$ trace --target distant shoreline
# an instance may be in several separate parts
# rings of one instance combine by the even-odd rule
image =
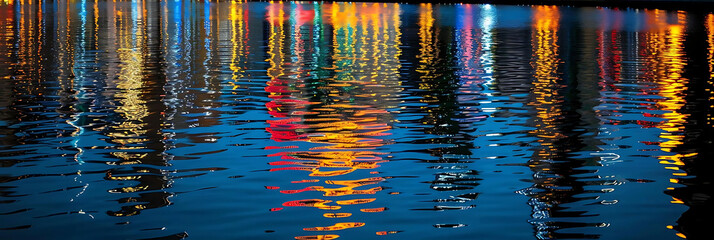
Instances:
[[[450,4],[460,3],[469,4],[492,4],[515,5],[549,5],[572,6],[595,7],[610,7],[633,8],[646,8],[669,9],[675,9],[714,12],[714,0],[463,0],[427,1],[393,0],[378,0],[374,1],[368,0],[360,1],[333,1],[336,2],[384,2],[407,3],[419,3]]]

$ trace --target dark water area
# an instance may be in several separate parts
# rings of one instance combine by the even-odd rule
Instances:
[[[704,11],[541,6],[461,5],[375,3],[261,3],[170,1],[5,1],[0,2],[0,239],[14,239],[364,239],[712,239],[714,154],[714,14]]]

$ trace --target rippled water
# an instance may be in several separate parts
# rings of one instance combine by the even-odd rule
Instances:
[[[236,239],[496,239],[680,239],[709,239],[714,212],[713,193],[714,14],[706,12],[540,6],[459,5],[356,3],[221,3],[178,1],[61,1],[38,3],[3,1],[0,10],[0,239],[72,238],[77,239],[205,238]]]

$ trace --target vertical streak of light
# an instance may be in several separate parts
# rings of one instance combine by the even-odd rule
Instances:
[[[205,68],[206,74],[204,78],[204,91],[209,91],[211,77],[209,77],[209,73],[210,69],[209,70],[210,62],[213,57],[213,53],[211,47],[213,34],[212,21],[211,7],[212,3],[209,1],[204,1],[203,5],[204,11],[204,34],[205,32],[204,41],[204,48],[206,52],[206,56],[202,64]]]
[[[270,26],[268,44],[268,54],[269,56],[268,61],[270,66],[267,71],[267,73],[271,80],[276,79],[284,75],[283,63],[282,62],[284,58],[283,53],[283,46],[282,42],[284,38],[283,22],[284,14],[282,3],[278,4],[271,4],[268,11],[268,17]]]
[[[74,58],[82,59],[86,52],[86,27],[87,21],[86,0],[82,0],[80,4],[80,10],[79,15],[80,19],[79,46]],[[85,128],[78,124],[82,117],[82,113],[76,113],[72,121],[68,123],[77,129],[74,135],[74,138],[71,143],[79,151],[75,156],[75,161],[82,165],[83,163],[82,156],[84,151],[80,146],[80,136],[85,132]],[[80,66],[83,62],[72,62],[75,64],[72,66],[74,78],[73,87],[77,91],[76,95],[77,99],[84,99],[86,92],[83,86],[85,83],[85,73],[82,66]],[[69,3],[68,1],[67,16],[69,20]],[[70,31],[68,23],[68,32]],[[71,37],[70,33],[67,34]]]
[[[17,26],[19,38],[18,36],[18,52],[20,63],[21,64],[25,64],[23,57],[27,54],[22,51],[25,51],[26,47],[26,43],[28,36],[25,35],[27,31],[25,25],[25,16],[26,18],[25,10],[25,6],[19,5],[16,7],[19,8],[19,13],[20,14],[15,17],[20,18],[17,22],[18,26]],[[22,1],[21,4],[23,3]]]
[[[468,4],[457,6],[456,13],[457,22],[456,24],[455,41],[457,49],[456,52],[456,57],[458,69],[456,74],[459,78],[456,101],[460,105],[459,114],[464,115],[466,122],[477,121],[484,118],[477,115],[481,110],[481,105],[475,102],[479,102],[484,90],[483,86],[484,82],[481,75],[486,71],[481,64],[483,59],[484,51],[483,44],[489,44],[483,42],[484,34],[485,29],[475,23],[474,20],[479,20],[479,25],[484,25],[489,24],[484,22],[485,14],[479,14],[479,18],[476,18],[478,13],[474,5]]]
[[[534,43],[533,44],[535,59],[533,63],[535,81],[533,83],[533,93],[536,97],[534,104],[536,107],[539,121],[536,125],[538,135],[546,139],[550,139],[560,137],[557,132],[552,131],[555,125],[554,119],[561,114],[559,108],[553,107],[561,101],[556,90],[553,86],[559,79],[556,75],[558,71],[559,58],[558,33],[559,22],[560,18],[557,7],[547,6],[535,6],[534,24],[535,30],[533,34]]]
[[[313,49],[313,57],[312,61],[315,65],[316,68],[320,68],[322,63],[320,60],[320,58],[322,51],[322,47],[321,40],[323,36],[323,24],[322,13],[323,15],[322,7],[323,5],[317,2],[313,2],[314,15],[313,22],[313,45],[312,43]],[[315,70],[316,77],[320,78],[320,74]]]
[[[481,65],[484,69],[484,76],[481,77],[484,79],[484,88],[485,94],[490,94],[491,90],[489,90],[491,85],[493,81],[493,70],[492,66],[494,61],[493,56],[492,49],[494,44],[493,37],[493,26],[497,17],[495,8],[488,4],[480,6],[482,12],[481,25],[482,31],[481,42],[483,54],[481,55],[480,60]]]
[[[695,157],[699,152],[683,153],[677,153],[675,149],[682,144],[685,137],[683,133],[685,126],[687,114],[682,113],[682,109],[686,104],[685,94],[688,88],[688,79],[682,77],[686,63],[683,50],[686,21],[686,15],[679,12],[677,24],[665,24],[664,30],[664,43],[659,53],[661,54],[657,60],[661,62],[661,69],[658,69],[655,80],[661,90],[658,93],[665,99],[657,103],[659,110],[665,110],[661,117],[667,120],[660,123],[656,126],[664,131],[659,136],[666,141],[659,144],[662,151],[674,154],[658,156],[660,163],[666,166],[665,168],[673,170],[673,175],[670,179],[670,183],[679,183],[679,178],[676,176],[686,176],[686,172],[682,172],[681,169],[685,164],[683,159]],[[673,197],[671,203],[678,204],[684,204],[682,200]],[[677,235],[683,238],[687,237],[682,233],[678,231]]]
[[[527,162],[535,176],[551,173],[553,165],[551,161],[558,156],[560,149],[555,145],[558,140],[565,137],[561,132],[558,125],[563,114],[563,96],[559,96],[560,79],[558,75],[560,60],[559,55],[558,34],[560,18],[559,8],[555,6],[534,6],[532,42],[533,54],[532,63],[534,78],[532,91],[535,99],[529,105],[534,106],[536,113],[534,120],[535,129],[530,132],[538,138],[537,142],[541,145],[535,151],[532,159]],[[552,209],[557,204],[559,199],[547,190],[544,194],[538,191],[544,189],[555,189],[559,186],[557,177],[539,177],[534,179],[534,183],[525,194],[532,197],[528,204],[533,208],[532,216],[535,220],[531,221],[536,230],[537,239],[551,239],[558,227],[548,226],[548,218],[552,218]]]
[[[663,141],[659,143],[660,150],[666,153],[658,157],[659,163],[664,165],[666,169],[673,171],[669,181],[674,184],[680,183],[680,178],[688,175],[683,169],[686,159],[696,157],[699,152],[677,152],[678,147],[684,144],[685,134],[685,125],[689,116],[683,110],[687,103],[686,98],[689,80],[682,75],[687,64],[684,48],[686,25],[686,13],[679,11],[676,15],[676,23],[670,23],[666,12],[656,10],[648,12],[648,24],[651,28],[651,32],[645,38],[644,52],[650,55],[645,63],[649,74],[645,75],[645,79],[656,84],[657,90],[656,94],[662,97],[650,110],[664,111],[664,113],[655,115],[666,120],[653,125],[663,131],[658,135]],[[670,202],[674,204],[684,204],[684,201],[673,196]],[[682,238],[688,237],[683,233],[678,231],[676,235]]]
[[[289,20],[289,25],[292,29],[292,33],[290,36],[290,47],[291,55],[293,58],[293,64],[291,64],[291,78],[299,81],[304,78],[304,68],[305,64],[304,53],[306,51],[305,46],[305,41],[304,41],[301,29],[306,23],[301,19],[301,15],[306,12],[301,5],[292,2]],[[296,82],[292,84],[298,85],[298,83]]]
[[[709,79],[707,80],[709,89],[708,91],[714,95],[714,13],[709,13],[706,17],[705,23],[707,36],[708,49],[707,54],[709,73]],[[707,126],[714,126],[714,116],[708,115],[707,118]],[[714,108],[714,105],[710,105],[710,108]],[[713,98],[709,100],[714,100]]]
[[[64,29],[62,31],[60,39],[64,39],[60,43],[60,54],[62,61],[60,61],[60,71],[66,71],[65,76],[68,82],[64,81],[60,82],[62,89],[68,91],[78,89],[75,85],[75,80],[73,68],[75,64],[75,47],[72,43],[71,39],[72,35],[71,33],[72,25],[70,14],[70,4],[68,0],[64,6],[65,13],[63,21],[57,21],[63,23]],[[78,113],[75,113],[71,118],[66,120],[69,125],[75,128],[75,130],[71,135],[74,139],[69,143],[78,151],[74,156],[74,161],[82,165],[83,161],[81,158],[84,150],[78,145],[78,137],[84,132],[83,128],[76,125],[80,118]],[[58,27],[58,34],[61,34],[59,32],[62,27]],[[64,58],[68,58],[65,62]],[[66,57],[62,56],[66,54]]]
[[[688,79],[681,77],[686,64],[683,51],[685,23],[684,16],[680,15],[680,22],[676,24],[668,24],[662,29],[663,33],[663,42],[658,52],[660,54],[656,61],[660,62],[659,68],[656,72],[655,79],[661,90],[658,94],[665,98],[665,99],[657,103],[658,109],[667,111],[661,115],[666,120],[656,126],[665,131],[659,136],[667,141],[660,143],[662,151],[669,152],[673,152],[673,149],[682,144],[684,125],[687,115],[680,112],[686,103],[684,96],[687,89]],[[660,163],[670,165],[680,166],[684,164],[681,159],[685,155],[679,154],[668,156],[660,156]]]
[[[142,65],[144,62],[144,56],[141,51],[145,47],[147,34],[145,12],[145,6],[133,2],[131,9],[131,26],[122,26],[118,28],[121,33],[117,34],[120,44],[117,50],[120,63],[117,87],[119,91],[115,94],[115,98],[119,100],[120,104],[115,111],[122,117],[122,121],[117,124],[111,132],[107,134],[117,144],[124,146],[141,143],[148,140],[143,137],[146,133],[144,118],[148,116],[148,108],[146,105],[146,101],[141,98],[142,90],[144,83],[142,79]],[[125,161],[135,158],[140,159],[147,155],[144,153],[131,153],[123,152],[112,152],[111,154]],[[123,18],[120,22],[124,22]]]
[[[94,50],[99,49],[98,42],[99,37],[98,36],[99,29],[99,25],[98,21],[99,17],[98,0],[95,0],[93,7],[94,30],[94,45],[95,43]]]
[[[240,82],[245,76],[245,69],[239,65],[246,60],[240,58],[245,57],[244,47],[245,49],[244,43],[245,41],[241,38],[245,35],[244,26],[244,18],[242,9],[244,4],[240,3],[232,2],[230,6],[231,35],[231,41],[232,45],[231,54],[231,61],[230,68],[232,72],[231,77],[232,81],[229,83],[234,86],[231,89],[236,90],[239,86]]]
[[[421,74],[421,81],[419,84],[419,89],[429,89],[430,82],[431,79],[435,78],[434,71],[430,66],[432,65],[436,55],[436,49],[433,47],[438,44],[438,43],[434,37],[438,30],[434,29],[433,25],[435,20],[433,14],[434,10],[432,4],[428,3],[421,3],[419,9],[419,40],[420,49],[417,58],[419,62],[416,71]]]
[[[459,21],[457,24],[457,32],[455,35],[455,39],[457,46],[457,58],[460,69],[459,77],[460,76],[462,85],[471,85],[477,77],[475,74],[478,70],[474,63],[473,59],[479,57],[480,53],[480,47],[475,40],[477,29],[473,26],[474,10],[470,4],[458,6],[457,11]]]
[[[37,26],[36,30],[37,34],[37,39],[35,43],[37,44],[36,54],[37,54],[39,61],[38,59],[39,69],[41,73],[43,66],[43,64],[39,64],[42,60],[41,61],[43,43],[45,42],[43,38],[44,31],[43,6],[43,1],[38,1],[37,4],[38,4],[36,12],[37,16]],[[43,79],[38,78],[37,80],[38,82],[38,86]]]

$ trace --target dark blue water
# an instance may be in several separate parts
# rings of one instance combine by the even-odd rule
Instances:
[[[710,239],[713,220],[714,134],[714,13],[689,11],[531,6],[399,4],[386,3],[252,3],[169,1],[15,1],[0,2],[0,239],[142,239],[146,238],[239,239],[524,239]]]

